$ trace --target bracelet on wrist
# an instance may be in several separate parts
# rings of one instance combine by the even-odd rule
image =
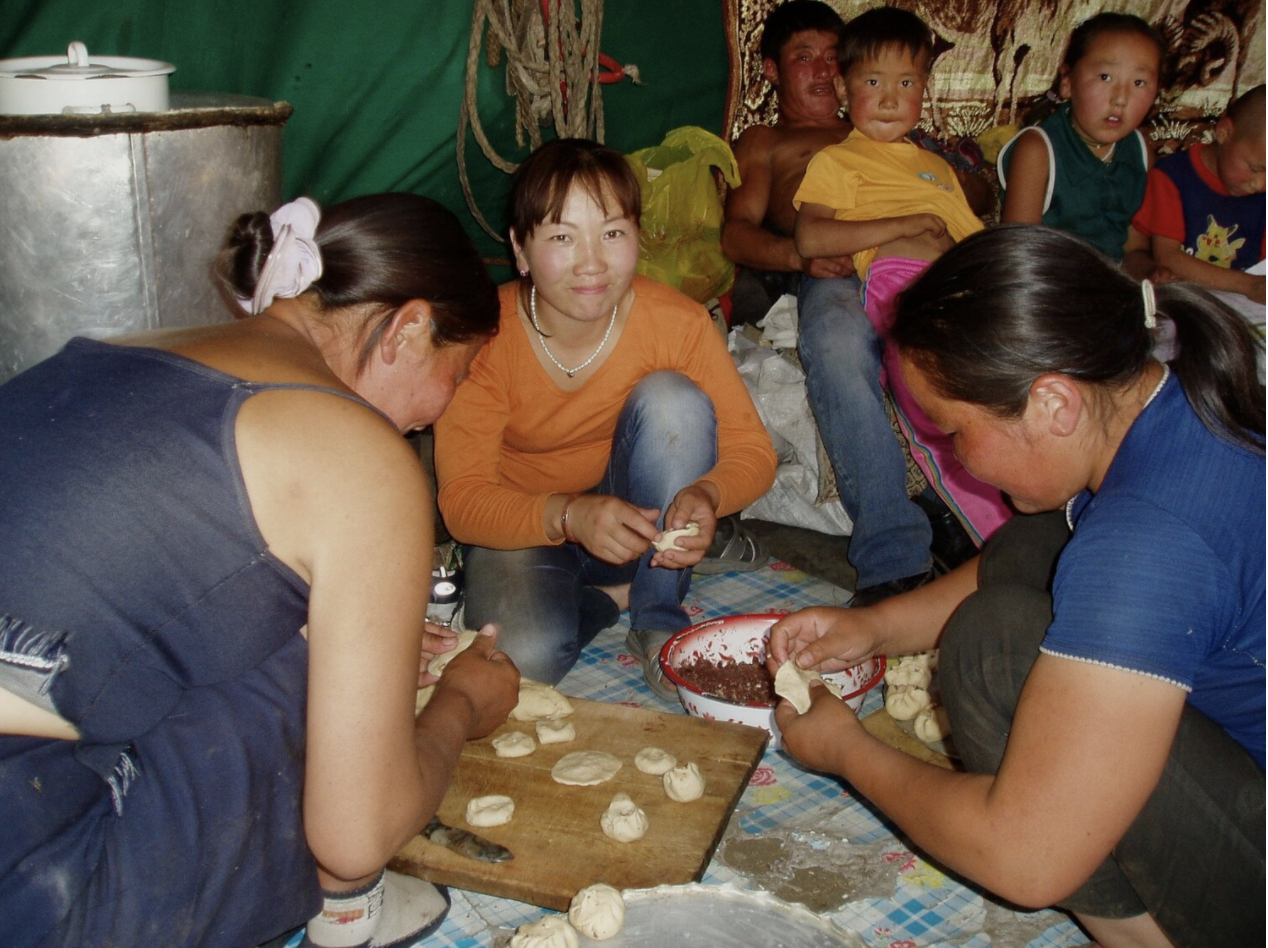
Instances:
[[[580,495],[576,493],[572,493],[569,497],[562,510],[560,518],[560,530],[565,541],[572,543],[578,542],[571,532],[568,525],[571,508],[573,504]]]

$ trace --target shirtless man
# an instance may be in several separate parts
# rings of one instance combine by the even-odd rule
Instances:
[[[931,523],[924,511],[906,496],[906,458],[890,426],[879,381],[881,345],[863,309],[850,257],[803,258],[797,253],[792,237],[796,213],[792,199],[811,157],[824,147],[842,141],[852,128],[842,116],[833,78],[838,76],[837,45],[845,26],[833,8],[817,0],[787,0],[768,16],[760,45],[764,74],[779,93],[779,119],[774,126],[754,125],[743,132],[734,146],[742,183],[727,196],[721,242],[724,253],[738,265],[733,320],[759,319],[783,292],[798,293],[798,351],[807,375],[807,396],[835,474],[842,502],[853,523],[848,557],[857,574],[855,604],[869,604],[920,585],[932,578]]]

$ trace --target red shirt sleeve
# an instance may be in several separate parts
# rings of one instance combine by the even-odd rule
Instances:
[[[1183,207],[1178,189],[1172,179],[1155,167],[1148,172],[1146,191],[1141,207],[1133,218],[1132,225],[1145,236],[1158,236],[1175,240],[1183,244],[1185,236]]]

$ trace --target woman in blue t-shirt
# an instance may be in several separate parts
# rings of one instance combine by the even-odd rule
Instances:
[[[783,619],[772,631],[772,659],[833,671],[876,653],[898,655],[940,647],[940,685],[966,774],[932,767],[880,743],[822,689],[805,716],[784,701],[775,713],[788,750],[809,766],[841,775],[888,813],[917,844],[955,870],[1011,901],[1030,906],[1059,905],[1071,911],[1102,946],[1259,944],[1264,932],[1265,556],[1264,389],[1256,374],[1257,341],[1239,318],[1193,285],[1137,283],[1097,251],[1058,230],[1014,224],[974,235],[943,256],[904,296],[893,332],[910,389],[974,475],[1003,489],[1023,514],[998,531],[978,558],[924,588],[863,610],[808,609]],[[1167,366],[1152,358],[1156,328],[1163,319],[1173,324],[1179,354]]]

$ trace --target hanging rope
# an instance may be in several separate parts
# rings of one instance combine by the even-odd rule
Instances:
[[[526,141],[533,150],[542,144],[540,126],[553,123],[557,137],[581,137],[604,141],[602,105],[597,86],[601,81],[599,43],[602,15],[602,0],[475,0],[467,63],[466,80],[458,127],[457,150],[461,185],[467,204],[482,229],[502,243],[505,239],[491,227],[479,209],[470,184],[466,164],[466,130],[469,125],[485,156],[500,170],[513,174],[519,165],[502,158],[489,141],[480,122],[477,107],[478,64],[487,29],[488,65],[496,66],[505,52],[507,93],[516,101],[516,142],[522,150]]]

